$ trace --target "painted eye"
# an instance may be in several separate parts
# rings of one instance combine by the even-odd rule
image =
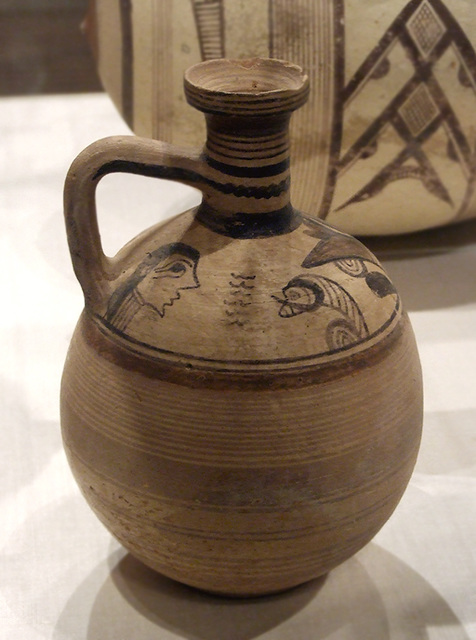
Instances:
[[[301,297],[302,293],[298,290],[296,289],[292,289],[288,291],[287,294],[288,299],[293,300],[297,300]]]
[[[304,303],[307,303],[311,301],[311,295],[309,291],[302,288],[294,287],[287,290],[286,295],[289,301],[300,301]]]
[[[181,262],[177,262],[173,264],[172,264],[169,270],[175,274],[181,274],[185,272],[186,268],[185,264]]]
[[[190,266],[189,264],[181,260],[175,260],[175,261],[155,269],[156,277],[182,277],[187,270]]]

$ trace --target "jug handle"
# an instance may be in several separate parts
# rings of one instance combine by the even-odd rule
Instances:
[[[67,235],[73,268],[84,294],[86,308],[100,314],[112,292],[113,284],[120,272],[120,266],[114,259],[105,255],[102,248],[96,210],[96,188],[102,177],[113,173],[122,172],[166,179],[178,182],[204,190],[206,167],[200,158],[201,152],[197,150],[183,149],[163,142],[132,136],[113,136],[96,141],[81,152],[73,162],[66,178],[64,190],[64,207]]]

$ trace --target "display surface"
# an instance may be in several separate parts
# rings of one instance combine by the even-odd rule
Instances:
[[[293,209],[289,192],[289,117],[308,98],[309,80],[299,67],[276,59],[214,60],[193,66],[185,75],[186,100],[206,115],[208,133],[204,150],[185,152],[149,139],[111,137],[87,148],[73,163],[65,184],[65,213],[71,257],[85,296],[85,308],[66,361],[61,398],[63,435],[70,463],[85,496],[103,522],[134,555],[162,574],[208,591],[245,596],[277,592],[325,574],[364,546],[391,515],[409,480],[419,447],[422,418],[422,387],[420,365],[412,331],[396,289],[376,259],[359,241]],[[93,194],[101,177],[118,171],[177,180],[198,187],[204,194],[199,206],[141,234],[110,260],[103,255],[98,234]]]
[[[376,5],[372,0],[258,0],[253,2],[186,0],[90,0],[87,28],[103,84],[135,133],[177,143],[194,144],[203,138],[202,120],[182,100],[182,77],[186,68],[203,58],[256,56],[284,58],[302,65],[312,80],[309,104],[297,114],[292,126],[293,160],[297,170],[292,195],[296,206],[322,218],[348,232],[359,235],[373,235],[403,233],[457,222],[476,215],[475,177],[476,45],[476,2],[472,0],[384,0]]]

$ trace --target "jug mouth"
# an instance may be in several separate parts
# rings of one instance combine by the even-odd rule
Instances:
[[[187,101],[196,108],[206,113],[258,116],[283,113],[296,109],[306,102],[309,92],[309,79],[300,66],[287,61],[269,58],[254,58],[250,59],[216,59],[198,63],[187,70],[184,77],[184,88]]]

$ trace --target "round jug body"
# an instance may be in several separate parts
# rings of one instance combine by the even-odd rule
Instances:
[[[62,423],[65,448],[75,476],[87,501],[115,537],[140,560],[166,576],[212,592],[245,596],[281,591],[326,573],[365,545],[388,519],[408,483],[418,451],[422,418],[420,365],[412,331],[394,287],[375,258],[356,240],[306,218],[289,234],[236,242],[198,224],[190,211],[141,236],[131,254],[143,257],[123,274],[101,315],[84,312],[75,331],[64,371],[62,391]]]

